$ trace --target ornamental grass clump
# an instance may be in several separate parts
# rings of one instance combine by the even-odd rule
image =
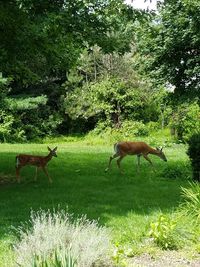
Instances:
[[[17,229],[20,239],[14,248],[16,256],[16,261],[17,265],[22,267],[37,266],[35,267],[43,266],[42,263],[51,262],[46,266],[56,266],[54,261],[58,259],[58,257],[54,255],[59,255],[59,259],[67,259],[70,257],[71,262],[73,262],[73,266],[79,267],[106,266],[111,266],[110,253],[111,246],[110,239],[110,232],[107,228],[98,226],[97,221],[90,221],[84,216],[74,221],[71,215],[63,211],[50,213],[50,212],[40,211],[36,213],[32,212],[29,227],[28,224]],[[41,262],[38,265],[34,262]],[[39,259],[39,261],[35,261],[35,259]],[[61,264],[60,267],[65,265]]]
[[[183,188],[182,186],[182,192],[183,200],[184,200],[181,206],[182,213],[183,213],[189,216],[195,220],[199,225],[200,221],[200,184],[197,182],[191,182],[189,188]]]

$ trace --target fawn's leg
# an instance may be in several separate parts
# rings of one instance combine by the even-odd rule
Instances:
[[[52,183],[52,180],[48,173],[46,168],[44,167],[42,167],[42,168],[44,172],[48,178],[49,179],[49,183]]]
[[[22,182],[20,180],[20,169],[23,167],[19,165],[17,166],[16,167],[16,178],[18,183]]]
[[[37,179],[38,171],[38,167],[36,167],[36,170],[34,180],[36,183]]]

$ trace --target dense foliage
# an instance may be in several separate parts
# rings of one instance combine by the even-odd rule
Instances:
[[[129,49],[130,41],[132,38],[132,27],[129,22],[135,19],[140,12],[134,11],[122,2],[122,0],[96,1],[70,1],[61,0],[55,1],[35,1],[11,0],[9,1],[1,1],[0,6],[0,71],[3,75],[2,81],[7,78],[13,80],[7,88],[4,81],[4,99],[7,94],[7,98],[6,109],[2,105],[1,118],[3,132],[0,137],[1,141],[11,141],[36,139],[48,135],[68,132],[75,126],[71,126],[69,117],[64,111],[62,99],[70,88],[61,87],[62,83],[67,81],[67,73],[76,65],[79,58],[84,49],[90,49],[91,45],[98,44],[104,52],[109,53],[115,51],[122,53]],[[78,131],[85,131],[82,127]]]
[[[149,130],[170,126],[177,140],[187,141],[190,137],[199,127],[199,51],[199,5],[198,1],[181,0],[177,1],[166,0],[159,3],[158,12],[154,12],[134,10],[131,6],[126,5],[123,0],[96,1],[92,0],[73,0],[41,1],[10,0],[0,2],[0,79],[0,141],[13,142],[35,140],[48,136],[63,135],[74,133],[86,133],[97,128],[96,132],[116,130],[124,135],[131,136],[134,131],[148,134]],[[191,98],[195,97],[191,103],[181,95]],[[170,88],[175,88],[174,92],[169,92]]]
[[[200,133],[199,133],[192,135],[188,142],[189,143],[188,154],[191,160],[192,167],[193,171],[193,179],[199,181],[200,183]]]

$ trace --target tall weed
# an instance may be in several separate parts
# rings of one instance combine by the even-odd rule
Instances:
[[[172,249],[177,248],[177,245],[175,236],[176,236],[175,232],[177,224],[177,221],[173,219],[166,215],[161,214],[157,219],[156,221],[150,223],[150,227],[149,236],[153,238],[154,242],[160,247],[163,249]]]

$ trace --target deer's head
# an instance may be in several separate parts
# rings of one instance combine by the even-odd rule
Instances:
[[[160,158],[166,162],[167,162],[167,159],[163,151],[162,150],[163,148],[162,147],[160,148],[156,147],[156,149],[158,153],[157,154]]]
[[[57,147],[53,148],[55,149],[49,149],[51,148],[47,147],[50,152],[51,156],[57,157],[57,154],[56,153]]]

